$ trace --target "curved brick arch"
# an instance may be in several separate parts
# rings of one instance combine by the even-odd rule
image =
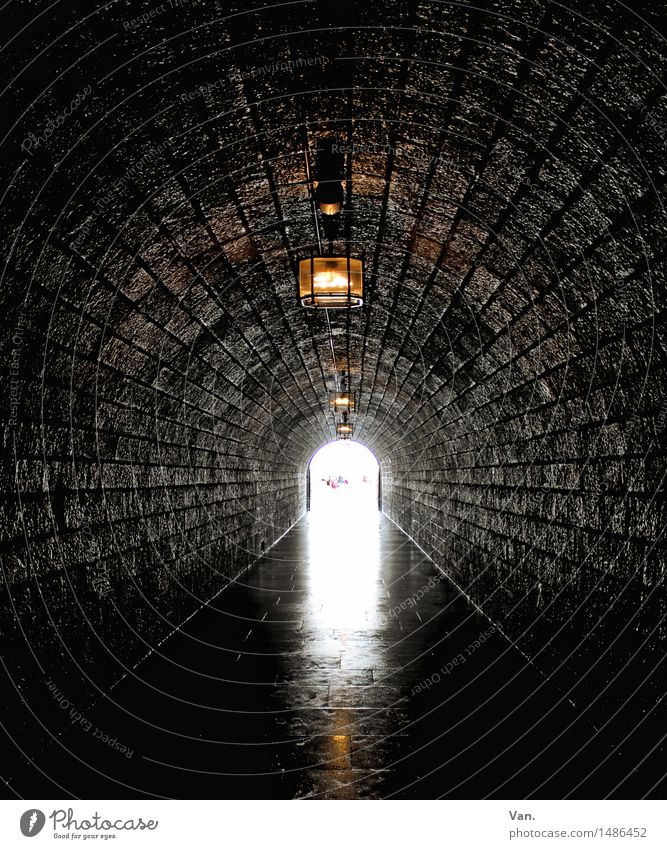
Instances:
[[[333,25],[324,3],[218,9],[189,5],[142,20],[113,5],[75,26],[76,10],[60,9],[55,43],[34,33],[35,57],[29,72],[17,46],[5,51],[11,82],[4,98],[12,116],[2,148],[9,165],[2,210],[4,257],[1,299],[9,321],[3,358],[16,370],[19,394],[6,396],[6,581],[22,622],[47,650],[73,657],[100,687],[130,664],[284,532],[304,510],[306,461],[334,432],[324,404],[334,373],[325,320],[299,309],[295,288],[297,260],[316,246],[305,182],[304,148],[334,143],[346,146],[350,190],[338,245],[367,256],[367,303],[363,310],[331,316],[336,364],[353,376],[361,400],[357,435],[383,462],[383,507],[547,673],[559,669],[567,682],[602,660],[581,682],[582,693],[596,692],[641,644],[637,669],[652,669],[665,606],[661,599],[666,361],[664,319],[664,43],[655,28],[615,4],[541,5],[511,1],[502,14],[459,4],[384,2],[353,10],[346,26]],[[48,616],[32,620],[34,607],[48,610],[64,639],[54,639]],[[623,648],[604,653],[621,631]]]

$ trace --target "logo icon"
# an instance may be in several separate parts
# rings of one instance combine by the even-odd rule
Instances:
[[[31,837],[35,836],[41,831],[45,824],[46,818],[43,812],[37,809],[29,809],[21,816],[20,823],[20,827],[22,834],[26,837]]]

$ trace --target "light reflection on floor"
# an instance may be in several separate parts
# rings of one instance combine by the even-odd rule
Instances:
[[[380,579],[379,524],[380,515],[377,509],[364,498],[356,498],[353,493],[333,491],[324,497],[329,501],[308,516],[308,605],[312,618],[311,623],[327,632],[336,631],[338,637],[342,637],[341,631],[374,628],[378,623],[378,594],[385,591]]]
[[[334,490],[325,487],[318,500],[318,508],[308,514],[306,601],[308,633],[304,648],[305,664],[317,663],[327,656],[336,664],[328,676],[329,685],[328,720],[316,741],[311,742],[311,778],[318,792],[326,794],[337,787],[342,775],[348,782],[352,775],[352,735],[356,728],[356,712],[365,700],[349,699],[350,691],[360,696],[373,688],[372,670],[381,666],[381,645],[373,638],[383,622],[381,598],[386,597],[386,590],[381,579],[380,543],[380,514],[374,494],[365,486],[355,487],[344,485]],[[359,686],[359,674],[369,676],[366,686]]]

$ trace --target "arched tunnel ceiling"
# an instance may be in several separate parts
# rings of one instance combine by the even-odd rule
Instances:
[[[2,340],[10,374],[2,509],[8,540],[1,565],[12,603],[5,629],[51,658],[46,668],[77,666],[69,685],[76,693],[82,670],[94,698],[292,526],[305,509],[305,466],[316,449],[334,436],[326,395],[336,369],[350,371],[360,404],[355,436],[382,460],[383,509],[541,669],[570,677],[586,694],[625,697],[622,687],[606,689],[632,654],[631,675],[649,680],[632,708],[647,716],[663,695],[653,671],[665,629],[663,589],[665,394],[665,49],[656,8],[636,13],[616,2],[555,3],[514,0],[492,4],[375,0],[348,9],[324,0],[271,4],[166,1],[158,6],[118,0],[96,8],[84,3],[21,6],[5,34],[4,142],[2,303],[10,332]],[[336,250],[366,259],[366,303],[360,310],[322,315],[299,307],[296,264],[317,247],[306,181],[305,153],[333,143],[344,144],[347,194]]]
[[[564,429],[573,415],[587,416],[576,399],[583,384],[592,417],[614,416],[614,402],[651,408],[650,362],[663,361],[663,331],[656,326],[656,288],[664,243],[662,136],[645,125],[627,87],[639,86],[647,107],[662,115],[664,58],[648,23],[618,15],[615,5],[508,3],[502,9],[430,2],[373,4],[336,22],[326,4],[298,2],[271,8],[191,3],[151,13],[130,4],[110,4],[82,19],[64,8],[57,39],[11,82],[20,122],[11,127],[19,160],[10,191],[31,204],[17,227],[11,270],[52,313],[49,356],[63,356],[76,338],[74,385],[93,380],[100,399],[137,385],[154,390],[158,428],[170,429],[169,409],[207,438],[246,416],[261,449],[302,463],[333,431],[323,402],[334,373],[325,319],[301,310],[295,292],[297,260],[316,248],[303,153],[332,143],[345,145],[348,193],[337,249],[365,255],[367,267],[367,305],[353,314],[330,313],[337,368],[349,367],[361,395],[356,435],[381,457],[446,445],[488,428],[535,441]],[[46,129],[73,90],[83,95],[83,103],[46,138]],[[97,413],[100,427],[112,430],[123,418],[103,404]]]

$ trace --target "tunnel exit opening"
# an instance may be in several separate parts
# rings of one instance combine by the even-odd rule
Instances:
[[[381,509],[381,482],[379,461],[371,451],[360,443],[353,440],[337,440],[324,445],[312,457],[307,470],[307,509],[313,513],[324,512],[351,512]]]

